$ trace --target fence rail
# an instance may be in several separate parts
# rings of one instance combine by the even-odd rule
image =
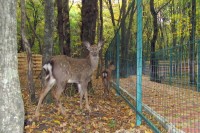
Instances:
[[[18,53],[18,69],[19,75],[25,75],[27,74],[28,66],[27,61],[27,57],[26,53]],[[39,75],[41,71],[42,67],[42,55],[36,54],[32,54],[33,66],[33,75],[35,80]]]

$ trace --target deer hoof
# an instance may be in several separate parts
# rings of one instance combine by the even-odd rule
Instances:
[[[91,114],[91,110],[90,106],[86,106],[86,108]]]
[[[61,109],[61,114],[65,116],[66,116],[66,111],[63,109]]]
[[[39,112],[36,112],[34,118],[35,119],[38,121],[39,121],[39,114],[40,116]]]
[[[83,108],[81,104],[80,107],[81,111]]]

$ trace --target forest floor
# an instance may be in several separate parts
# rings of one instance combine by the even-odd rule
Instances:
[[[80,111],[79,98],[79,94],[77,93],[72,96],[62,95],[61,99],[64,106],[66,110],[66,117],[58,113],[58,107],[54,102],[50,104],[42,104],[40,111],[40,119],[35,121],[34,117],[34,113],[36,108],[36,104],[31,103],[30,100],[27,87],[22,87],[26,82],[25,78],[20,77],[25,108],[25,123],[24,132],[29,133],[115,133],[152,133],[153,131],[143,122],[141,126],[137,127],[135,125],[136,120],[136,116],[132,109],[127,105],[121,97],[115,95],[113,88],[109,97],[103,97],[103,86],[101,80],[102,79],[98,79],[93,82],[94,93],[89,93],[89,102],[92,109],[91,113],[84,109]],[[36,96],[38,99],[38,94],[40,93],[41,89],[39,82],[36,82]]]

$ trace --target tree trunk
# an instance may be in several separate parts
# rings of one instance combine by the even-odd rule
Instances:
[[[34,34],[35,37],[37,38],[39,46],[39,53],[42,54],[42,49],[41,40],[37,34],[36,33],[36,26],[34,29],[31,24],[30,19],[27,15],[26,13],[26,17],[28,21],[29,25],[31,29]]]
[[[133,17],[136,10],[135,9],[135,0],[133,2],[133,7],[131,9],[130,16],[129,23],[126,35],[127,37],[126,41],[128,44],[127,51],[126,52],[128,53],[129,46],[131,42],[130,43],[131,37],[131,32],[133,21]]]
[[[151,70],[150,75],[150,80],[158,82],[160,82],[158,72],[158,59],[156,59],[155,52],[155,47],[158,36],[159,28],[157,19],[158,17],[158,13],[166,6],[172,1],[170,0],[168,1],[161,6],[160,7],[157,11],[157,13],[154,6],[154,0],[150,0],[150,11],[153,18],[153,36],[151,40],[151,50],[150,65],[151,69],[150,72]]]
[[[155,10],[154,4],[154,0],[150,0],[150,11],[153,18],[153,28],[154,26],[153,33],[153,38],[151,40],[151,55],[150,60],[151,74],[150,73],[151,79],[152,81],[156,81],[157,77],[157,66],[155,54],[155,47],[157,39],[158,33],[158,27],[157,16],[157,12]]]
[[[45,16],[45,20],[44,37],[44,43],[43,50],[42,63],[43,65],[49,60],[52,55],[53,49],[53,40],[54,24],[54,0],[44,0],[45,6],[45,13],[44,11]],[[49,93],[46,98],[45,100],[47,103],[51,102],[51,94]],[[45,80],[44,81],[45,76],[43,71],[42,82],[44,87],[44,82]]]
[[[171,26],[172,38],[173,38],[172,41],[172,45],[174,48],[177,44],[177,36],[176,31],[177,33],[176,24],[176,17],[172,17],[172,22]],[[173,74],[173,77],[176,72],[178,67],[178,63],[179,59],[177,58],[175,58],[175,65],[174,63],[175,68],[173,69],[172,76]],[[174,0],[172,1],[171,12],[171,16],[176,14]],[[176,53],[178,52],[177,49],[172,50]],[[161,42],[160,44],[162,44]]]
[[[127,75],[126,71],[127,69],[127,59],[126,61],[127,57],[127,51],[126,53],[127,49],[126,34],[127,32],[125,18],[126,20],[125,16],[126,12],[127,0],[123,0],[121,9],[122,13],[121,26],[120,24],[121,28],[121,60],[122,58],[121,63],[121,70],[120,75],[126,77]]]
[[[98,24],[100,25],[98,26],[99,32],[99,36],[98,41],[103,41],[104,40],[103,37],[103,1],[101,0],[99,0],[99,7],[100,11],[99,12],[99,16],[100,22]],[[97,72],[96,77],[97,79],[100,75],[102,71],[103,63],[103,55],[102,51],[103,53],[102,49],[101,49],[99,53],[99,58],[100,56]],[[102,48],[103,46],[104,46],[103,44]]]
[[[111,0],[108,0],[108,3],[107,4],[109,8],[109,10],[111,17],[112,22],[114,31],[116,30],[116,28],[115,30],[116,26],[114,18],[114,14],[112,6]]]
[[[177,41],[177,37],[176,32],[177,31],[176,28],[176,22],[175,18],[172,18],[172,22],[171,29],[173,37],[173,46],[176,46]],[[171,16],[172,15],[176,14],[174,4],[174,0],[172,2]]]
[[[63,4],[62,0],[57,0],[57,13],[58,11],[57,17],[58,25],[57,25],[59,40],[59,45],[61,54],[65,53],[64,52],[63,50],[64,42],[63,27],[63,10],[62,12],[63,8]]]
[[[97,1],[99,0],[82,0],[82,6],[81,15],[82,19],[81,34],[81,41],[86,41],[91,42],[89,43],[93,45],[95,40],[96,32],[96,23],[98,14],[98,10]],[[83,47],[82,56],[86,56],[88,55],[88,51],[85,47],[84,45]]]
[[[95,40],[96,32],[96,24],[98,13],[98,0],[82,0],[82,4],[81,15],[82,19],[81,34],[81,42],[86,41],[90,42],[91,45],[93,45]],[[86,46],[82,46],[83,50],[82,51],[82,56],[84,57],[88,56],[88,50],[84,47]],[[92,88],[92,82],[89,82],[88,86],[89,90],[89,91],[94,92],[94,90]]]
[[[63,15],[64,21],[64,40],[65,38],[64,44],[63,51],[65,55],[70,56],[71,54],[71,44],[70,29],[70,25],[69,10],[70,12],[69,5],[69,0],[63,0],[63,6],[64,4],[63,8],[63,12],[64,16]]]
[[[9,0],[5,0],[7,1],[1,1],[0,8],[0,41],[0,61],[1,59],[0,66],[0,132],[3,133],[23,133],[24,127],[24,106],[21,93],[20,85],[19,83],[17,53],[17,26],[16,11],[16,7],[17,1]]]
[[[192,0],[192,8],[190,20],[191,22],[192,28],[190,32],[190,37],[189,52],[189,61],[190,77],[190,84],[195,84],[195,63],[194,59],[195,61],[194,57],[195,53],[194,54],[195,50],[195,40],[196,24],[196,0]]]
[[[21,29],[22,41],[25,47],[26,52],[27,56],[28,68],[28,85],[30,98],[31,102],[35,102],[36,98],[35,97],[35,90],[33,78],[33,66],[32,55],[30,45],[27,39],[26,40],[25,25],[26,19],[25,4],[25,0],[21,0]]]

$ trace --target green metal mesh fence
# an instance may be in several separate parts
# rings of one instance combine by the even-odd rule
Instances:
[[[185,1],[187,0],[177,1],[173,0],[169,1],[154,1],[154,5],[157,15],[158,33],[156,42],[153,51],[152,44],[153,32],[155,27],[153,24],[153,18],[150,12],[150,0],[143,0],[142,5],[144,6],[136,6],[135,0],[131,2],[124,19],[109,46],[105,55],[105,65],[109,61],[113,61],[117,68],[113,73],[113,84],[116,89],[118,94],[124,98],[127,103],[137,112],[137,119],[136,124],[140,125],[140,118],[149,125],[156,132],[182,132],[195,133],[200,132],[200,63],[200,1],[196,1],[196,11],[194,17],[192,14],[192,1]],[[143,7],[143,11],[142,15],[143,21],[137,16],[142,12],[141,7]],[[141,108],[137,105],[142,105],[142,112],[137,108]],[[164,131],[159,125],[160,123],[165,129]],[[137,0],[137,4],[142,1],[141,0]],[[143,75],[139,75],[141,71]]]

